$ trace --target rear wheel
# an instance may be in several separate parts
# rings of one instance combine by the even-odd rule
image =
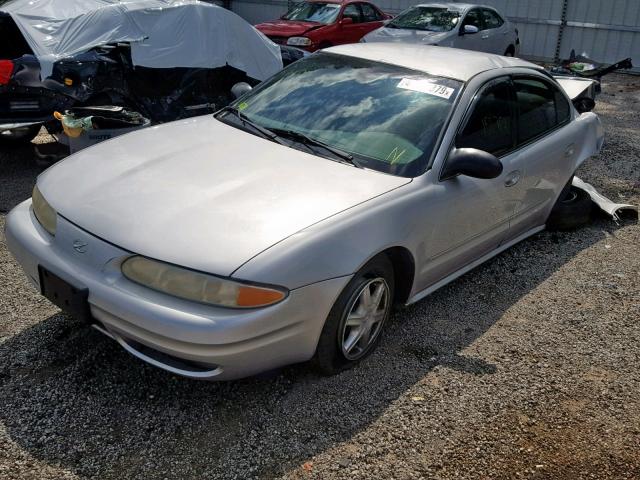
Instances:
[[[510,57],[514,57],[515,55],[515,49],[513,45],[510,45],[507,49],[504,54],[504,56]]]
[[[577,228],[588,223],[590,219],[592,208],[592,202],[588,193],[580,189],[569,184],[563,191],[553,208],[546,222],[547,229],[552,230],[569,230]]]
[[[325,323],[316,351],[315,362],[321,372],[328,375],[337,373],[352,366],[370,354],[378,343],[384,326],[390,314],[393,302],[394,286],[393,267],[387,255],[382,255],[372,260],[359,271],[345,288],[336,301]]]

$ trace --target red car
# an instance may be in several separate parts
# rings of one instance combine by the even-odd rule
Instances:
[[[301,48],[311,52],[329,46],[359,42],[364,35],[382,26],[385,20],[393,18],[389,15],[384,13],[371,3],[357,0],[312,0],[299,3],[292,9],[278,20],[259,24],[255,27],[276,43]]]

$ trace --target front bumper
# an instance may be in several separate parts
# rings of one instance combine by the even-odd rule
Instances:
[[[204,305],[179,299],[138,285],[128,280],[121,274],[120,265],[131,254],[92,235],[58,215],[56,236],[52,237],[39,225],[32,212],[30,199],[12,209],[6,220],[6,239],[8,247],[36,288],[40,291],[38,264],[79,288],[88,288],[90,311],[98,329],[114,339],[135,356],[161,368],[187,377],[226,380],[244,377],[285,365],[309,360],[313,355],[325,320],[335,300],[351,277],[344,277],[328,280],[293,290],[284,301],[267,308],[247,310],[235,310]],[[75,250],[72,244],[79,242],[88,244],[83,254]]]

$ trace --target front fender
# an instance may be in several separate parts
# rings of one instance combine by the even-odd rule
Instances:
[[[236,278],[280,285],[293,289],[321,281],[350,275],[357,271],[375,255],[391,247],[404,247],[414,256],[417,249],[416,239],[420,238],[415,232],[419,209],[427,189],[416,189],[413,182],[408,184],[309,227],[287,238],[266,250],[244,264],[231,275]]]

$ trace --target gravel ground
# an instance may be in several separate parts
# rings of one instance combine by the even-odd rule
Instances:
[[[303,366],[294,366],[270,375],[229,383],[201,383],[182,379],[138,362],[102,335],[62,314],[31,289],[0,238],[0,478],[64,479],[87,478],[284,478],[289,479],[542,478],[640,479],[640,226],[631,220],[618,225],[606,218],[595,218],[591,226],[569,233],[542,233],[520,244],[427,298],[395,315],[377,352],[359,367],[331,378],[320,378]],[[602,154],[586,163],[579,174],[614,200],[640,204],[640,78],[613,75],[608,77],[597,110],[606,126],[607,142]],[[8,210],[29,195],[38,171],[29,148],[0,151],[0,227]]]

